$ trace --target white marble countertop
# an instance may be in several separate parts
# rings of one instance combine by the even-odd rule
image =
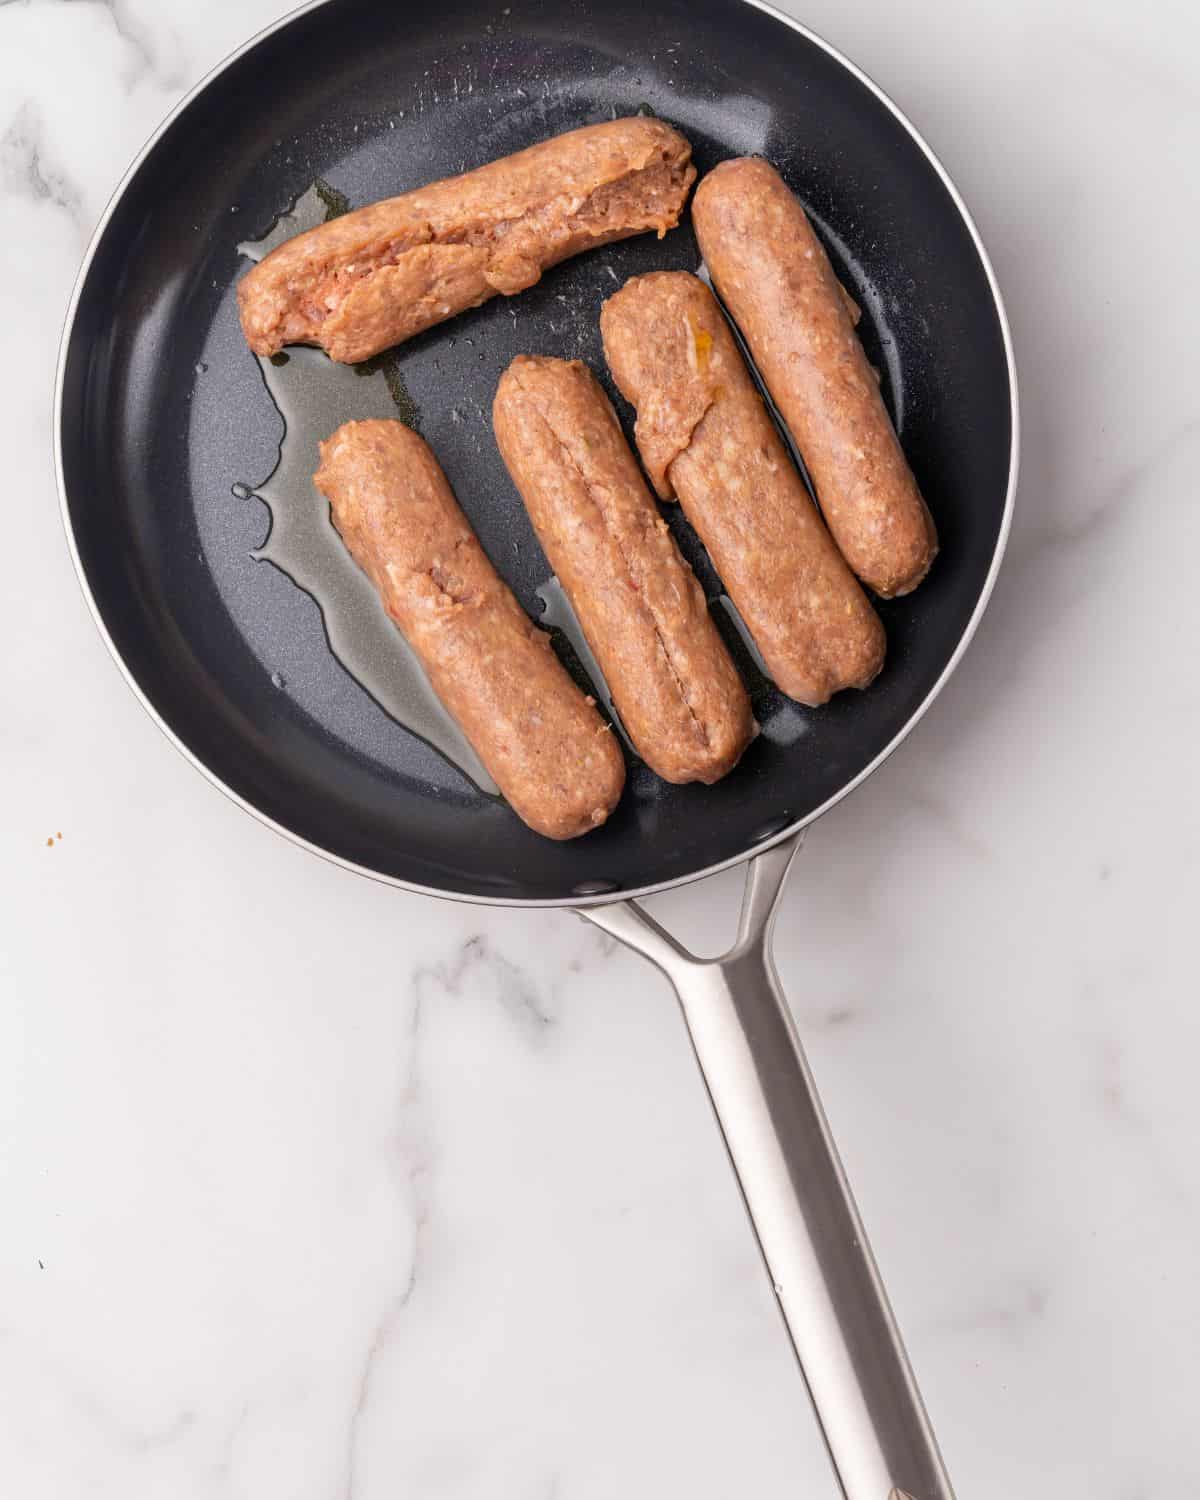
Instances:
[[[357,880],[279,840],[220,796],[171,751],[113,669],[78,593],[59,525],[48,437],[59,324],[88,233],[129,158],[185,88],[278,9],[278,0],[1,0],[0,17],[0,325],[6,516],[0,594],[0,1493],[15,1497],[506,1500],[832,1495],[833,1485],[665,981],[572,916],[444,905]],[[778,958],[958,1489],[965,1497],[1169,1500],[1200,1494],[1199,1091],[1200,1010],[1192,949],[1200,846],[1195,770],[1200,723],[1192,560],[1199,550],[1196,251],[1200,28],[1190,7],[1016,0],[1004,5],[809,0],[802,17],[871,72],[928,134],[975,212],[1008,299],[1022,377],[1025,438],[1021,495],[1007,567],[966,665],[901,752],[813,831],[785,898]],[[733,875],[652,903],[686,937],[699,940],[731,906]]]

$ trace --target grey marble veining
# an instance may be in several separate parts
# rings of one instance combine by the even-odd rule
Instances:
[[[445,906],[353,879],[278,840],[223,800],[169,750],[113,670],[78,597],[59,526],[48,443],[56,336],[86,237],[131,157],[186,87],[279,10],[273,0],[0,0],[0,365],[7,519],[0,591],[0,1492],[25,1499],[251,1497],[255,1500],[565,1500],[833,1496],[826,1464],[666,986],[653,970],[572,916]],[[1190,165],[1200,153],[1199,24],[1188,7],[1097,4],[884,7],[813,0],[802,18],[848,52],[911,112],[955,175],[991,249],[1012,317],[1024,396],[1024,473],[1010,555],[979,637],[933,712],[879,774],[815,828],[793,873],[779,925],[780,967],[961,1495],[1171,1500],[1200,1494],[1195,1358],[1200,1332],[1199,1006],[1192,938],[1200,862],[1195,763],[1200,724],[1192,559],[1200,552],[1198,315],[1189,280],[1200,216]],[[654,912],[697,949],[716,948],[734,917],[736,875],[660,897]]]

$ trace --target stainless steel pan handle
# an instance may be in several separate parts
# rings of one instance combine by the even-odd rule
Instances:
[[[701,961],[680,945],[634,901],[588,908],[581,914],[654,962],[672,983],[845,1500],[953,1500],[953,1492],[773,963],[770,941],[783,883],[802,836],[797,835],[750,860],[737,939],[725,956]]]

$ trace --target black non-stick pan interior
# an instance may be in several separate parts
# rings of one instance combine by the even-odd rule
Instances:
[[[62,372],[61,459],[70,525],[99,616],[142,693],[170,730],[226,786],[302,840],[378,874],[465,897],[563,901],[582,891],[641,889],[731,860],[772,831],[823,806],[876,759],[922,704],[951,659],[981,596],[1003,524],[1010,471],[1011,397],[1002,324],[984,264],[953,196],[922,148],[870,87],[812,39],[742,0],[596,0],[592,3],[452,0],[427,8],[332,0],[296,16],[217,74],[170,124],[125,187],[85,273]],[[648,107],[686,132],[702,172],[726,156],[762,152],[780,167],[820,225],[840,276],[864,308],[862,333],[941,533],[942,553],[928,581],[910,598],[879,605],[889,636],[888,666],[874,686],[812,711],[790,707],[749,670],[764,733],[734,774],[715,787],[669,787],[634,763],[623,804],[605,829],[566,846],[542,841],[426,744],[397,725],[331,655],[318,606],[277,568],[252,556],[268,529],[267,508],[240,488],[261,483],[274,465],[282,424],[237,327],[234,285],[248,265],[238,251],[320,178],[357,205],[491,159],[568,128]],[[532,613],[549,571],[492,441],[488,412],[499,374],[518,351],[583,357],[608,384],[595,321],[602,299],[629,275],[657,268],[697,269],[700,256],[687,225],[665,238],[631,240],[558,267],[515,302],[499,299],[402,347],[397,366],[427,437],[494,561]],[[720,586],[674,506],[670,521],[711,594]]]

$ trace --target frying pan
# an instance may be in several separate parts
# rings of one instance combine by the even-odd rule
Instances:
[[[959,660],[986,604],[1006,539],[1016,480],[1018,410],[1009,334],[995,278],[965,206],[926,143],[882,92],[833,48],[767,5],[732,0],[442,0],[436,7],[400,8],[367,0],[321,0],[280,21],[222,64],[175,110],[127,174],[92,241],[74,295],[60,356],[56,406],[57,469],[65,523],[80,580],[101,632],[134,691],[174,744],[221,789],[280,833],[349,869],[408,889],[470,902],[573,907],[657,964],[672,982],[846,1500],[948,1500],[953,1494],[772,965],[769,937],[783,878],[805,828],[873,771],[922,716]],[[865,310],[861,332],[940,530],[943,551],[926,583],[909,598],[880,604],[890,646],[878,683],[814,711],[798,710],[757,679],[753,699],[766,731],[733,774],[715,788],[665,786],[635,764],[622,806],[602,830],[569,845],[544,842],[422,740],[398,725],[334,658],[315,601],[255,554],[270,519],[249,493],[277,460],[282,424],[237,328],[233,287],[247,264],[238,251],[320,178],[358,204],[456,172],[576,125],[648,108],[685,130],[702,173],[725,156],[760,152],[777,164],[808,207],[842,279]],[[484,420],[500,372],[517,351],[578,355],[604,376],[595,315],[604,296],[638,271],[700,265],[686,225],[663,240],[635,239],[558,267],[517,301],[497,300],[402,347],[397,366],[428,438],[489,553],[532,613],[548,573]],[[745,861],[749,864],[739,938],[721,960],[699,961],[663,931],[634,899]],[[708,589],[720,592],[701,550],[676,513],[670,522]],[[322,431],[287,434],[314,447]]]

